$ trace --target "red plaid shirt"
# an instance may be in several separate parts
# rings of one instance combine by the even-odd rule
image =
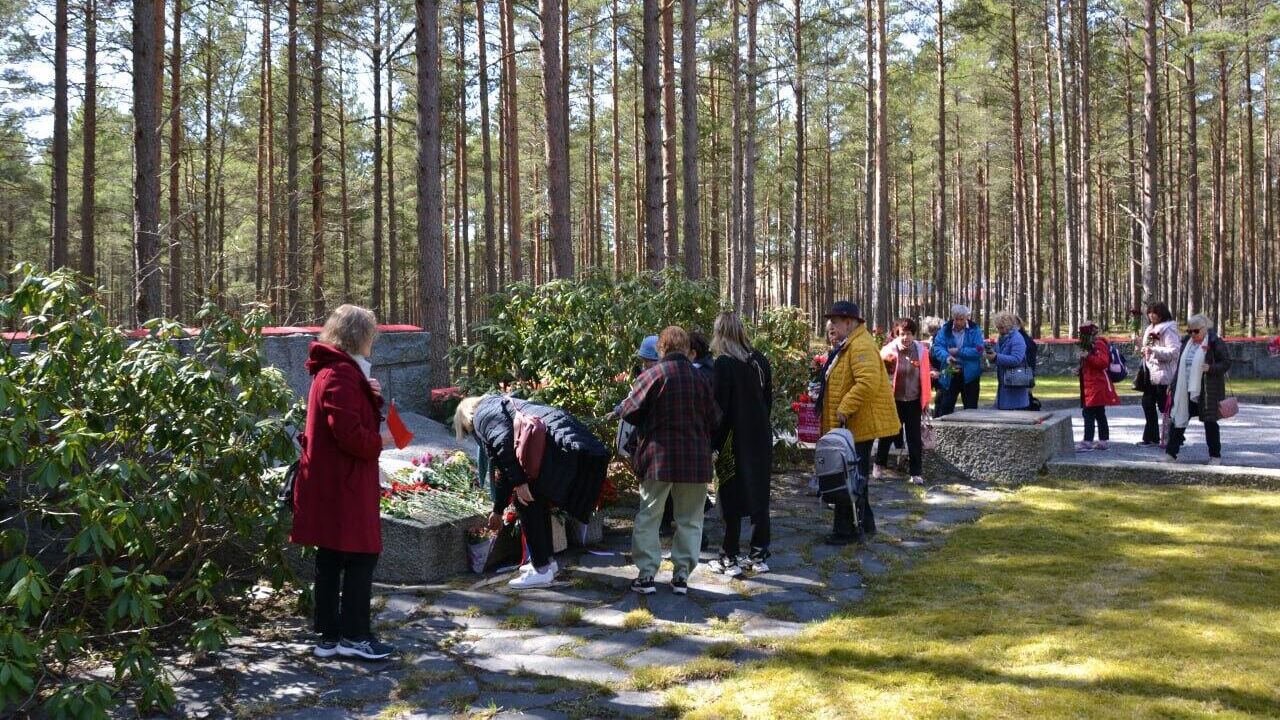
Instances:
[[[643,480],[688,483],[709,483],[712,479],[711,439],[721,417],[712,389],[684,355],[671,352],[660,362],[642,373],[633,384],[630,394],[620,406],[619,415],[625,420],[635,425],[638,442],[633,460],[638,476]]]

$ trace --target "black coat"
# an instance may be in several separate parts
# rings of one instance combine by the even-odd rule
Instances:
[[[767,360],[757,352],[752,352],[747,363],[726,355],[718,356],[713,367],[715,397],[724,417],[713,439],[713,448],[721,451],[721,462],[717,463],[720,504],[723,512],[730,515],[745,516],[768,510],[772,458],[773,434],[770,419],[773,392],[771,368]],[[730,456],[732,460],[731,470],[725,460]]]
[[[1226,396],[1226,377],[1232,363],[1228,348],[1223,340],[1214,331],[1209,331],[1205,361],[1207,368],[1202,381],[1200,394],[1198,400],[1200,422],[1215,422],[1220,419],[1219,404]],[[1191,336],[1184,336],[1181,350],[1185,351]]]
[[[611,452],[578,419],[563,410],[503,395],[489,395],[482,399],[476,410],[474,425],[476,440],[484,445],[494,467],[501,472],[494,480],[495,511],[500,513],[504,509],[515,486],[525,483],[527,479],[516,458],[514,443],[514,417],[517,410],[541,418],[547,428],[547,443],[540,475],[532,490],[583,523],[588,522],[595,509],[607,472]]]

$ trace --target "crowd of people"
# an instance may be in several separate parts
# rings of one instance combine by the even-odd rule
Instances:
[[[662,557],[659,527],[671,523],[672,593],[684,594],[699,559],[711,485],[726,531],[711,570],[731,577],[769,572],[773,381],[771,363],[752,346],[743,322],[735,313],[722,313],[715,321],[711,339],[672,325],[640,343],[629,394],[606,418],[620,422],[616,454],[629,462],[638,480],[639,500],[632,537],[632,556],[638,572],[630,588],[640,594],[656,593],[655,579]],[[378,456],[394,440],[382,426],[382,393],[369,359],[377,327],[372,311],[345,304],[334,311],[311,349],[307,367],[313,378],[293,500],[292,542],[317,547],[314,598],[315,655],[383,659],[395,649],[375,639],[370,628],[371,583],[381,547]],[[1015,314],[999,311],[992,318],[998,337],[986,340],[967,307],[957,304],[927,340],[915,318],[898,318],[884,347],[878,346],[856,302],[839,301],[825,313],[826,356],[812,390],[821,432],[848,431],[861,478],[884,479],[892,445],[906,447],[910,483],[924,483],[922,430],[933,402],[933,417],[977,407],[983,370],[995,371],[997,410],[1037,409],[1033,394],[1037,347]],[[497,394],[461,400],[453,421],[459,438],[472,437],[478,445],[481,480],[492,489],[491,528],[500,525],[508,504],[516,506],[529,559],[508,583],[515,590],[550,586],[558,570],[552,551],[550,512],[579,474],[593,473],[612,456],[581,423],[564,411]],[[1192,315],[1182,338],[1166,304],[1149,305],[1135,386],[1141,390],[1146,423],[1141,446],[1165,448],[1164,461],[1176,461],[1192,416],[1202,421],[1212,464],[1221,463],[1220,427],[1231,357],[1206,316]],[[1078,327],[1078,370],[1085,433],[1077,451],[1107,450],[1110,439],[1106,408],[1120,403],[1116,385],[1126,368],[1094,322]],[[572,436],[571,447],[593,461],[548,454],[536,482],[517,448],[522,415]],[[868,492],[835,499],[829,544],[847,545],[876,533]],[[748,550],[742,552],[742,519],[751,524]]]

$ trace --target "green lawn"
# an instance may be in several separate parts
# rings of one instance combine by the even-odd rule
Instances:
[[[1079,398],[1079,382],[1077,376],[1043,376],[1036,378],[1036,386],[1032,391],[1035,396],[1042,400],[1048,399]],[[1231,390],[1238,394],[1257,394],[1280,395],[1280,380],[1239,379],[1229,382]],[[980,406],[988,406],[994,404],[997,384],[993,376],[989,374],[983,377],[980,395]],[[1141,394],[1132,389],[1132,380],[1127,380],[1117,385],[1117,389],[1122,396],[1131,395],[1136,396]]]
[[[873,587],[867,601],[781,645],[776,658],[730,677],[722,691],[700,708],[693,694],[676,690],[671,699],[693,717],[952,718],[1167,718],[1280,716],[1280,494],[1231,489],[1067,486],[1022,488],[976,524],[957,529],[941,548]]]

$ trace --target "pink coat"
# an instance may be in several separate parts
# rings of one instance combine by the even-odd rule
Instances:
[[[932,398],[931,366],[928,347],[920,341],[915,341],[917,356],[920,363],[919,371],[920,383],[920,401],[923,409],[927,410]],[[885,362],[889,372],[891,385],[896,383],[896,364],[899,358],[901,348],[899,340],[895,339],[888,342],[881,350],[881,357]]]

